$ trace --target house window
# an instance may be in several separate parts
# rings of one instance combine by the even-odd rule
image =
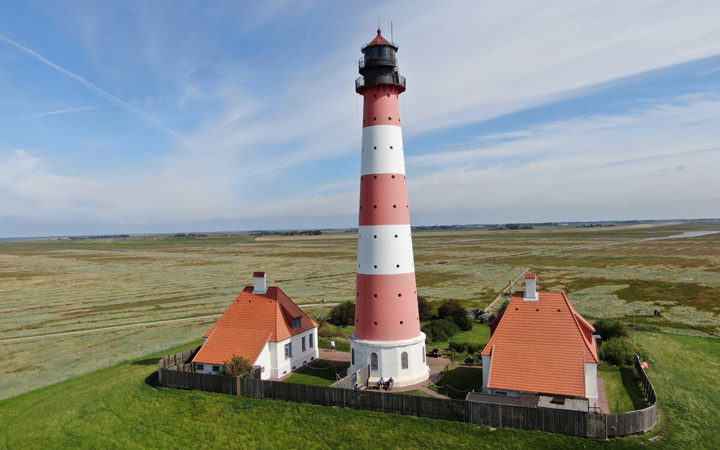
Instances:
[[[408,369],[408,353],[406,352],[402,352],[401,357],[401,368],[404,369]]]
[[[196,368],[199,371],[203,371],[204,369],[204,365],[202,364],[198,364],[197,363]]]
[[[378,357],[377,353],[372,353],[371,356],[371,370],[378,370]]]
[[[219,372],[220,370],[220,366],[214,365],[213,364],[212,369],[215,372]]]
[[[299,328],[301,327],[301,317],[297,317],[293,319],[293,324],[292,329]]]
[[[285,344],[284,348],[285,352],[285,358],[289,358],[292,357],[292,344],[290,343],[286,344]]]
[[[306,350],[306,338],[304,337],[302,337],[301,340],[302,351],[305,352]]]
[[[309,347],[312,348],[314,347],[314,336],[312,332],[310,335],[309,333]]]

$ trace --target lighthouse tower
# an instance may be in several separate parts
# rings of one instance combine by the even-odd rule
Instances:
[[[429,369],[425,361],[425,334],[420,331],[409,209],[404,160],[404,154],[398,96],[406,89],[405,77],[399,76],[396,55],[398,47],[384,38],[379,28],[375,39],[362,48],[363,57],[359,61],[359,71],[362,76],[356,80],[356,92],[364,97],[357,268],[355,330],[351,338],[351,371],[369,364],[371,383],[382,377],[387,380],[392,376],[395,386],[413,385],[429,379]]]

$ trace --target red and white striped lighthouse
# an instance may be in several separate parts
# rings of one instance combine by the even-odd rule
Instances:
[[[357,266],[355,331],[351,339],[351,371],[370,364],[372,381],[381,377],[387,380],[391,377],[398,386],[420,383],[428,379],[429,370],[425,361],[425,335],[420,330],[411,231],[398,96],[406,89],[405,77],[399,76],[396,55],[398,47],[384,38],[378,28],[377,37],[362,49],[363,56],[359,62],[360,77],[356,80],[356,92],[364,97]]]

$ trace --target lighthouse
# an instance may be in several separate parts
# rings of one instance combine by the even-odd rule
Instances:
[[[398,47],[384,38],[378,28],[376,38],[361,49],[363,56],[359,61],[360,76],[356,81],[356,92],[364,97],[357,265],[355,330],[351,338],[351,371],[370,365],[370,384],[381,378],[393,378],[395,386],[405,386],[425,382],[429,377],[429,369],[426,363],[425,336],[420,329],[411,231],[399,103],[399,95],[406,90],[406,79],[399,74],[396,55]]]

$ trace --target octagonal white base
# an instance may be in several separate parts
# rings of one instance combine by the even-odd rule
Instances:
[[[348,374],[366,365],[371,365],[369,384],[375,382],[381,377],[387,380],[392,376],[395,386],[407,386],[421,383],[429,379],[430,370],[426,363],[425,333],[421,333],[417,338],[399,341],[373,341],[358,339],[353,334],[350,338],[351,346],[351,366],[348,370]],[[372,353],[377,354],[377,369],[372,364]],[[407,368],[403,368],[403,353],[407,353]]]

